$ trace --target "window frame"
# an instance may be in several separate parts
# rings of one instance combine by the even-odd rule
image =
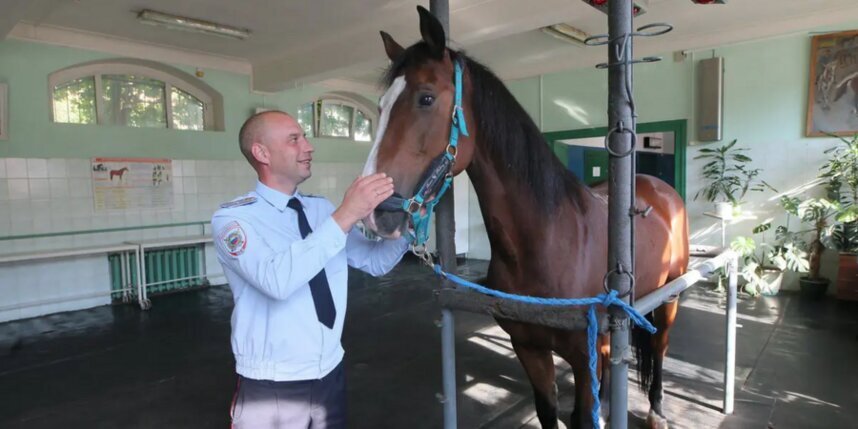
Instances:
[[[367,106],[348,97],[340,95],[327,94],[307,102],[299,104],[296,109],[296,116],[301,108],[308,105],[312,105],[312,137],[351,141],[360,144],[371,144],[378,118]],[[322,113],[325,104],[346,106],[352,108],[352,113],[349,119],[349,136],[337,136],[323,135],[321,131]],[[370,123],[370,140],[365,141],[355,140],[355,134],[356,118],[358,110]]]
[[[167,129],[182,131],[223,131],[222,98],[215,90],[191,75],[163,64],[151,61],[131,59],[117,59],[105,61],[98,61],[76,65],[51,73],[48,78],[49,121],[56,124],[55,118],[53,101],[54,89],[58,86],[80,78],[93,77],[95,82],[96,125],[106,125],[105,108],[103,97],[102,75],[133,75],[161,81],[165,86],[165,110]],[[174,129],[172,106],[172,91],[174,87],[195,97],[203,103],[203,130]]]

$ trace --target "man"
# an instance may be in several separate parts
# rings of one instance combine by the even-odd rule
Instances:
[[[347,298],[347,264],[376,276],[385,274],[398,263],[407,248],[406,240],[372,242],[353,227],[393,192],[392,179],[380,174],[358,178],[347,190],[340,206],[336,208],[324,198],[297,193],[297,186],[310,177],[313,147],[307,140],[300,125],[285,112],[268,111],[252,116],[242,126],[239,137],[241,151],[259,176],[255,191],[222,206],[212,217],[213,236],[218,255],[234,297],[231,340],[239,379],[231,414],[234,428],[340,428],[345,426],[345,383],[342,365],[344,352],[340,343]]]

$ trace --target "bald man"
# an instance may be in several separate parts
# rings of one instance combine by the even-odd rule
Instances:
[[[239,380],[231,412],[233,428],[343,428],[346,424],[345,375],[342,366],[344,351],[340,342],[346,308],[348,265],[376,276],[384,275],[400,261],[408,246],[406,239],[377,242],[366,239],[354,226],[394,192],[392,179],[380,174],[357,178],[347,190],[340,206],[336,207],[324,198],[299,193],[297,187],[310,177],[314,150],[297,121],[284,112],[268,111],[251,116],[242,127],[239,136],[240,150],[257,173],[258,179],[255,190],[221,206],[212,219],[213,236],[218,256],[234,297],[231,341]]]

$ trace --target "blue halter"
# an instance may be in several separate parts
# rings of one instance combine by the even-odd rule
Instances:
[[[459,135],[469,136],[462,108],[462,66],[458,60],[454,62],[455,68],[455,99],[453,108],[449,142],[443,153],[434,159],[426,173],[418,190],[412,198],[406,199],[394,196],[389,198],[378,207],[382,210],[395,211],[404,211],[410,215],[414,233],[407,232],[413,246],[419,246],[425,243],[429,237],[430,219],[435,206],[450,186],[453,180],[452,169],[457,155]],[[434,193],[434,198],[429,202],[424,201]],[[425,207],[426,213],[422,215],[421,210]]]

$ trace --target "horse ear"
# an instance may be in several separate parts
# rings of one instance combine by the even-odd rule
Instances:
[[[442,25],[435,16],[431,14],[428,10],[421,6],[416,6],[420,17],[420,29],[423,41],[429,46],[435,56],[442,57],[446,47],[446,36]]]
[[[400,45],[387,33],[383,31],[380,31],[386,53],[388,57],[391,61],[395,61],[403,52],[404,48]]]

